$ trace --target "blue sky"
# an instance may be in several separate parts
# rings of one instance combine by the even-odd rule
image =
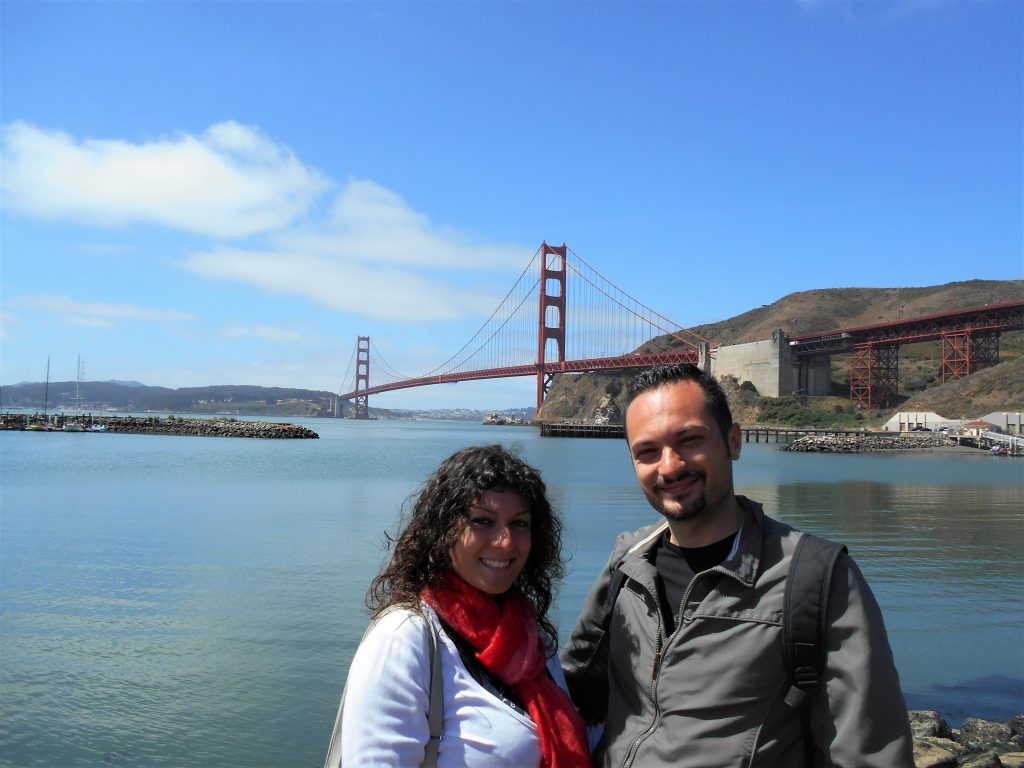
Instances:
[[[542,242],[565,243],[618,286],[684,326],[721,320],[802,289],[921,286],[960,280],[1024,278],[1024,48],[1024,2],[765,0],[757,2],[381,2],[0,2],[0,6],[0,171],[0,384],[42,379],[49,355],[54,379],[74,379],[80,354],[86,379],[132,380],[171,387],[242,383],[339,391],[358,335],[368,335],[396,369],[414,376],[430,370],[457,350],[497,305]],[[524,379],[419,388],[373,397],[374,407],[501,407],[531,405],[535,383]]]

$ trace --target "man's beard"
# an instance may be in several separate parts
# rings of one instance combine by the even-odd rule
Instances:
[[[678,521],[685,521],[693,519],[702,514],[707,508],[706,483],[706,473],[698,470],[685,470],[670,479],[659,476],[654,483],[654,490],[659,503],[656,508],[667,518]],[[704,486],[690,504],[685,505],[673,497],[666,497],[657,493],[659,489],[663,488],[668,485],[689,478],[699,479]],[[681,506],[682,508],[668,509],[669,503],[674,507]]]

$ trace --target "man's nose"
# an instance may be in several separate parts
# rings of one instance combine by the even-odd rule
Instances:
[[[670,447],[666,447],[662,452],[658,467],[659,473],[663,475],[670,475],[675,473],[684,465],[684,461],[677,451]]]

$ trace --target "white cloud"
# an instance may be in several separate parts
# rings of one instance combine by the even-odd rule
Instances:
[[[329,187],[328,182],[317,172],[303,166],[287,148],[274,143],[257,129],[232,122],[216,124],[199,136],[185,134],[135,145],[121,140],[76,139],[62,132],[45,130],[21,121],[5,127],[2,140],[3,190],[4,206],[44,220],[71,220],[92,225],[115,226],[136,223],[157,224],[216,237],[240,237],[284,227],[305,214],[319,195]]]
[[[4,311],[0,311],[0,340],[5,340],[9,338],[7,329],[11,326],[16,324],[19,322],[19,318],[14,314]]]
[[[414,265],[433,270],[456,268],[480,271],[507,270],[525,267],[528,251],[521,245],[488,243],[451,229],[433,227],[427,216],[412,209],[400,195],[372,181],[352,179],[348,182],[334,202],[329,219],[318,227],[285,232],[274,238],[275,245],[286,250],[297,250],[331,259],[352,260],[373,264]]]
[[[221,329],[221,335],[228,338],[238,338],[251,337],[276,342],[295,342],[302,338],[301,334],[293,330],[259,324],[248,325],[234,324]]]
[[[157,224],[223,239],[263,235],[257,243],[212,242],[184,259],[180,265],[200,277],[254,285],[272,293],[304,297],[321,306],[362,317],[423,322],[486,315],[495,309],[503,291],[530,259],[531,246],[490,242],[446,226],[438,226],[394,191],[367,179],[350,179],[318,220],[307,216],[315,201],[333,185],[324,176],[300,163],[288,149],[276,144],[255,128],[229,122],[213,125],[202,133],[137,144],[116,140],[80,139],[20,122],[7,126],[2,139],[3,204],[14,211],[47,219],[75,221],[93,225]],[[69,322],[109,328],[115,319],[103,313],[64,311]],[[459,287],[476,276],[494,292]],[[95,253],[108,252],[101,243],[85,246]]]
[[[40,310],[57,317],[70,324],[107,329],[114,328],[119,321],[136,321],[174,324],[195,322],[198,318],[191,314],[175,310],[154,309],[132,305],[80,301],[61,295],[40,294],[19,297],[14,300],[16,304]]]
[[[376,268],[357,263],[302,252],[245,250],[227,247],[218,247],[211,250],[192,254],[183,264],[187,269],[205,278],[247,282],[270,292],[303,296],[321,305],[338,311],[391,321],[426,321],[456,319],[466,314],[494,310],[494,299],[460,293],[447,283],[428,280],[410,272],[386,268]]]
[[[277,234],[266,249],[245,249],[223,245],[192,254],[183,261],[184,268],[206,278],[250,283],[270,292],[308,297],[317,304],[342,312],[378,319],[428,322],[491,313],[501,296],[459,290],[443,273],[454,268],[462,272],[507,272],[524,267],[530,255],[526,247],[476,242],[458,231],[433,229],[427,217],[411,208],[398,194],[370,181],[352,180],[344,188],[335,202],[330,219],[321,225]]]

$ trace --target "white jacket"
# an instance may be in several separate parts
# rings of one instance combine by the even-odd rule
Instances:
[[[366,635],[353,658],[346,684],[341,739],[341,764],[345,766],[420,766],[429,736],[427,718],[430,672],[429,638],[421,616],[406,609],[396,609],[384,614]],[[438,757],[438,768],[461,766],[467,768],[526,768],[540,765],[539,741],[535,724],[475,680],[464,664],[454,642],[446,635],[433,611],[425,605],[423,609],[437,630],[443,682],[443,732]],[[554,648],[548,660],[548,669],[559,686],[567,687]]]

